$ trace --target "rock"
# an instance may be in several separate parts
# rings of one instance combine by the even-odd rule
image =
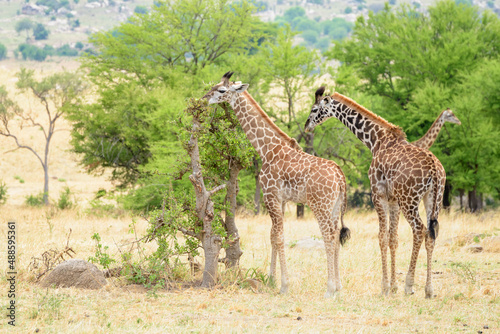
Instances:
[[[302,239],[295,242],[291,242],[287,245],[291,248],[312,249],[324,249],[324,241],[311,238],[305,238],[307,239]]]
[[[79,259],[70,259],[56,266],[45,278],[41,283],[41,287],[73,287],[87,289],[99,289],[108,283],[107,282],[103,273],[94,265],[83,260]]]
[[[500,253],[500,236],[490,236],[492,237],[487,237],[482,240],[482,244],[485,250],[485,251],[489,252]]]
[[[477,244],[473,244],[471,245],[467,246],[466,245],[465,250],[472,253],[478,253],[483,251],[483,247],[481,245]]]

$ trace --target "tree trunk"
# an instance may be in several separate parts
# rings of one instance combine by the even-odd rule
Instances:
[[[213,231],[212,226],[212,222],[214,218],[214,204],[211,198],[216,192],[224,188],[226,185],[221,185],[208,192],[205,187],[204,180],[201,171],[201,165],[199,155],[199,151],[197,135],[201,128],[199,114],[193,113],[193,121],[192,134],[188,143],[187,149],[191,159],[191,165],[193,173],[189,177],[194,187],[196,195],[196,209],[197,215],[203,225],[202,238],[202,245],[205,257],[205,265],[203,273],[202,287],[210,288],[216,284],[217,280],[218,259],[222,242],[222,238]]]
[[[244,253],[241,251],[238,230],[235,223],[235,216],[237,203],[236,200],[237,194],[239,190],[237,177],[242,167],[236,164],[232,164],[229,169],[230,171],[229,180],[227,184],[226,201],[230,205],[226,207],[225,227],[227,232],[227,240],[228,246],[226,249],[226,256],[223,261],[227,268],[238,266],[240,257]]]
[[[459,189],[460,206],[460,211],[463,212],[464,212],[464,205],[463,203],[464,191],[463,189]]]
[[[49,204],[49,182],[48,165],[46,164],[47,165],[43,165],[44,173],[44,181],[43,200],[44,203],[47,207]]]
[[[451,205],[451,200],[452,186],[448,180],[446,180],[445,185],[443,197],[443,209],[444,209],[448,211],[450,209]]]
[[[257,158],[253,158],[253,162],[255,170],[255,182],[256,186],[254,198],[254,214],[257,215],[260,213],[260,205],[261,191],[259,177],[260,170],[259,163]]]
[[[474,186],[473,190],[468,192],[468,202],[469,212],[474,213],[480,210],[480,201],[479,196],[477,196],[476,186],[475,188]]]

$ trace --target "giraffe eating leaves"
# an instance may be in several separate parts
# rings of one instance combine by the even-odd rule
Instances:
[[[276,275],[276,259],[279,254],[281,274],[281,286],[280,293],[286,293],[289,285],[285,256],[285,249],[283,223],[283,210],[285,202],[290,201],[309,205],[317,220],[324,240],[327,259],[328,276],[326,297],[333,297],[341,288],[339,269],[339,245],[344,243],[349,237],[350,233],[343,223],[343,217],[346,207],[346,184],[345,177],[339,166],[331,161],[310,155],[302,151],[295,140],[290,137],[277,127],[246,90],[249,86],[240,82],[230,82],[231,72],[227,72],[222,78],[221,82],[214,86],[210,90],[204,97],[212,104],[226,102],[230,104],[236,115],[247,137],[257,151],[262,161],[262,167],[259,175],[259,179],[263,194],[263,199],[272,220],[271,235],[271,253],[270,278],[274,279]]]
[[[419,250],[424,240],[427,253],[427,280],[425,288],[426,298],[433,298],[432,276],[432,254],[439,227],[437,219],[442,201],[444,186],[446,177],[444,169],[438,159],[428,150],[408,143],[405,134],[401,129],[369,111],[352,100],[336,92],[331,96],[323,96],[325,88],[322,87],[316,91],[316,101],[306,122],[305,130],[310,131],[329,118],[336,117],[345,125],[370,149],[373,158],[369,171],[369,177],[371,185],[372,199],[379,218],[379,240],[382,262],[382,294],[397,291],[395,266],[398,241],[397,235],[400,209],[410,225],[413,233],[413,248],[405,285],[405,292],[409,294],[413,293],[415,270]],[[423,224],[417,208],[423,199],[427,217],[427,226]],[[391,256],[391,280],[389,285],[387,269],[387,249],[389,245]]]

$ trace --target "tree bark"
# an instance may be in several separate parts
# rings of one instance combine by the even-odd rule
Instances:
[[[477,193],[476,187],[474,187],[473,190],[468,192],[468,203],[469,211],[470,213],[474,213],[480,210],[481,207],[480,202],[480,198]]]
[[[255,183],[256,185],[254,199],[254,214],[257,215],[260,213],[260,204],[261,192],[259,176],[260,170],[258,159],[254,157],[253,161],[255,172]]]
[[[205,256],[205,265],[203,273],[203,277],[201,286],[208,288],[212,287],[216,284],[217,280],[218,258],[222,243],[222,238],[212,230],[212,222],[214,218],[214,204],[210,197],[226,186],[221,185],[208,192],[205,187],[204,180],[201,171],[201,165],[199,155],[199,151],[197,135],[201,128],[201,122],[198,115],[194,112],[193,121],[192,134],[188,143],[188,150],[191,160],[192,173],[189,178],[195,188],[196,198],[196,209],[197,215],[203,225],[202,238],[202,245]]]
[[[459,189],[460,206],[460,211],[463,212],[464,210],[463,198],[464,196],[464,191],[463,189]]]
[[[227,233],[227,241],[228,245],[226,249],[226,256],[223,260],[227,268],[238,266],[240,257],[243,253],[240,247],[240,240],[235,221],[235,216],[237,204],[236,200],[237,194],[239,190],[238,185],[238,175],[241,170],[241,166],[234,164],[229,167],[230,174],[229,175],[229,179],[227,183],[226,202],[230,205],[226,207],[225,226]]]

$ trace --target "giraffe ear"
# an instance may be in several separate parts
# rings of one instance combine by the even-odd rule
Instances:
[[[322,96],[323,96],[326,88],[324,87],[326,86],[321,86],[323,87],[318,88],[315,93],[315,100],[317,104],[319,100]]]
[[[249,84],[243,84],[239,83],[241,84],[235,84],[231,85],[229,89],[234,92],[238,93],[242,93],[248,89]]]

